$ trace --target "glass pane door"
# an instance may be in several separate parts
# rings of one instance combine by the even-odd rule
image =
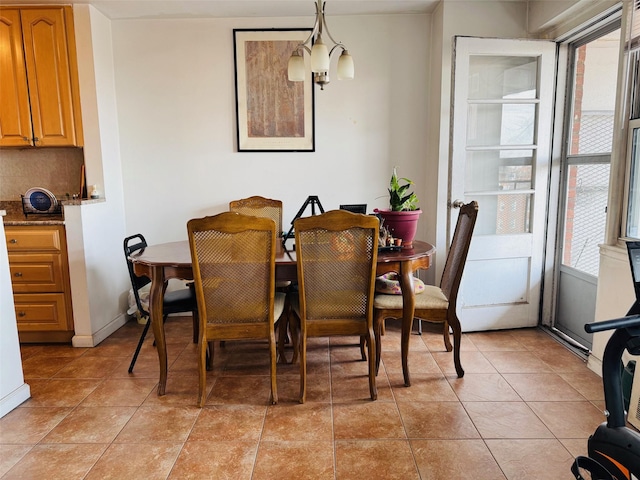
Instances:
[[[455,58],[450,200],[477,201],[480,206],[458,299],[458,314],[466,331],[534,326],[538,324],[547,208],[553,94],[557,48],[553,42],[534,40],[511,40],[458,37],[456,41]],[[456,225],[457,211],[451,208],[449,224]]]

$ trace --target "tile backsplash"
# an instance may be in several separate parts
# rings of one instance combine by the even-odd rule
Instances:
[[[71,148],[41,148],[19,149],[0,149],[0,201],[20,201],[20,195],[24,194],[29,188],[40,187],[48,189],[57,197],[79,193],[81,177],[81,167],[85,161],[82,148]]]

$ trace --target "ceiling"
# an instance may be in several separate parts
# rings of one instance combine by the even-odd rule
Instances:
[[[311,16],[315,15],[315,0],[117,0],[68,0],[72,3],[91,4],[108,17],[112,19],[153,18],[244,17],[272,17]],[[431,13],[441,0],[327,0],[325,7],[326,16],[337,15],[357,15]],[[61,4],[60,0],[12,0],[11,4]]]

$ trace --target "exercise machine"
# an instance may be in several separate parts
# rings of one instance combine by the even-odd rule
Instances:
[[[627,242],[627,247],[636,297],[635,302],[625,317],[585,325],[585,332],[592,333],[614,330],[604,350],[602,371],[605,399],[605,414],[607,421],[598,426],[594,434],[588,439],[588,457],[578,457],[572,466],[572,472],[577,480],[585,480],[581,472],[588,472],[592,480],[640,480],[640,433],[626,425],[623,393],[622,388],[623,354],[625,350],[634,355],[640,355],[640,242]],[[630,405],[630,410],[636,408],[640,410],[640,406]]]
[[[640,433],[626,426],[621,377],[622,355],[625,350],[634,355],[640,355],[640,314],[585,325],[585,330],[589,333],[615,330],[605,347],[602,368],[607,421],[598,426],[594,434],[588,440],[588,457],[578,457],[571,468],[577,480],[585,480],[579,469],[589,471],[592,480],[640,480]]]

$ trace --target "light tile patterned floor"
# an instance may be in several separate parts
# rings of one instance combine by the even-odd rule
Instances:
[[[132,321],[94,349],[79,349],[66,346],[24,345],[22,349],[25,376],[31,388],[32,398],[0,420],[0,478],[5,479],[281,479],[536,479],[571,479],[572,457],[586,453],[587,438],[604,419],[601,378],[589,371],[584,362],[541,330],[533,329],[464,334],[461,358],[467,374],[461,380],[456,377],[451,354],[444,351],[441,334],[427,330],[422,336],[412,335],[410,352],[411,388],[403,385],[400,355],[399,326],[389,321],[383,341],[383,360],[378,378],[378,401],[370,402],[365,362],[361,362],[356,338],[310,339],[307,404],[298,404],[299,365],[278,365],[279,405],[269,406],[268,353],[261,342],[228,342],[224,348],[216,348],[215,369],[207,375],[209,393],[205,409],[196,407],[197,388],[196,348],[191,342],[191,319],[171,317],[166,325],[170,368],[166,396],[157,398],[158,361],[151,337],[146,340],[132,376],[126,372],[142,326]]]

